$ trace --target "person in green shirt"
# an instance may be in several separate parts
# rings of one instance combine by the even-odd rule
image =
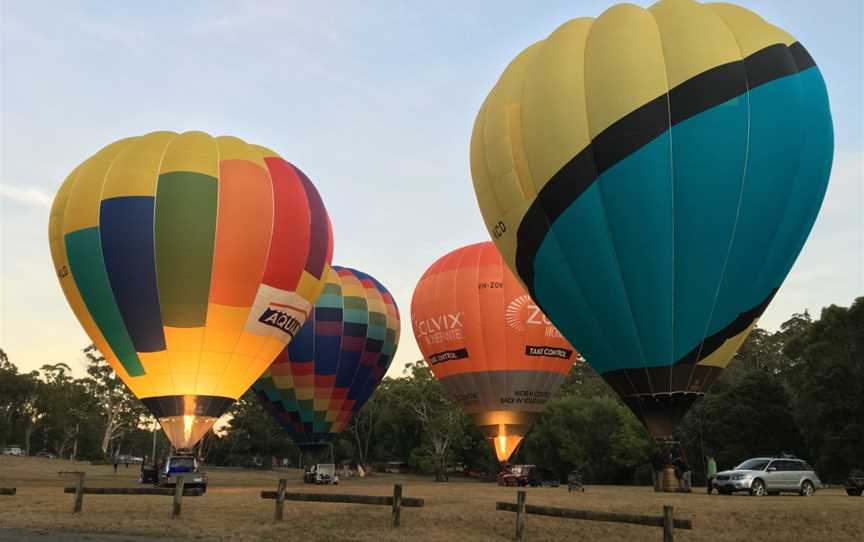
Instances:
[[[707,458],[707,493],[710,495],[713,489],[713,480],[716,475],[717,471],[717,467],[715,459],[712,454],[709,454]]]

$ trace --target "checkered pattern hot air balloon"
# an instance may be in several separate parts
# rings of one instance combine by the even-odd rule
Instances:
[[[345,429],[355,413],[365,404],[384,376],[396,352],[400,329],[399,311],[390,293],[374,278],[357,270],[334,266],[327,275],[324,289],[306,323],[297,336],[253,385],[253,389],[260,401],[299,446],[314,447],[328,443],[332,437]]]
[[[59,189],[51,211],[49,233],[52,257],[64,294],[88,335],[127,386],[155,414],[175,448],[190,448],[266,368],[300,328],[322,288],[332,254],[332,234],[329,218],[315,187],[301,171],[271,151],[232,137],[213,137],[201,132],[157,132],[113,142],[77,167]]]

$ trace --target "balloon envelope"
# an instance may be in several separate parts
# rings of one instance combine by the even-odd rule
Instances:
[[[52,257],[64,294],[89,337],[135,396],[156,416],[175,448],[190,448],[267,367],[301,327],[321,289],[333,250],[330,220],[315,188],[301,171],[269,150],[226,136],[214,138],[202,132],[157,132],[113,142],[77,167],[61,186],[51,209],[49,232]]]
[[[254,384],[253,389],[265,408],[273,414],[297,445],[313,447],[325,444],[334,436],[345,429],[355,413],[359,411],[377,387],[393,360],[398,344],[400,325],[398,309],[390,293],[374,278],[357,270],[334,266],[327,275],[324,289],[306,323],[298,335]]]
[[[493,244],[486,242],[460,248],[438,259],[420,279],[413,296],[411,313],[414,335],[425,359],[452,399],[464,410],[491,441],[500,462],[506,461],[514,451],[547,401],[559,387],[578,355],[534,303],[507,267]]]
[[[485,101],[477,117],[471,143],[472,177],[485,222],[504,258],[549,317],[657,437],[667,435],[692,402],[703,395],[737,351],[784,280],[808,236],[826,190],[833,152],[832,124],[824,81],[811,56],[793,37],[745,9],[729,4],[700,4],[687,0],[666,0],[645,10],[632,4],[615,5],[596,19],[574,19],[524,51],[511,63]]]

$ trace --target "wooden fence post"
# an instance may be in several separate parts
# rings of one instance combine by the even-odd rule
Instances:
[[[526,492],[523,490],[517,490],[517,506],[516,531],[515,540],[520,542],[524,540],[525,515],[526,513]]]
[[[285,498],[285,492],[287,483],[287,479],[279,479],[276,495],[274,513],[273,522],[283,521],[283,514]]]
[[[402,484],[395,484],[394,487],[393,497],[392,512],[392,527],[396,528],[400,526],[401,512],[402,490]]]
[[[75,494],[73,508],[73,513],[80,513],[82,509],[83,503],[84,490],[85,472],[76,472],[77,477]]]
[[[184,475],[178,475],[176,481],[175,490],[173,500],[172,519],[180,518],[181,512],[182,499],[184,488]]]
[[[663,542],[674,542],[674,513],[673,506],[668,505],[664,505],[663,510]]]

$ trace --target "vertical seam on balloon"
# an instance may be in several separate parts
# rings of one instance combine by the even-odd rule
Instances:
[[[474,363],[470,368],[470,372],[477,386],[478,392],[482,392],[482,388],[481,381],[488,384],[488,378],[485,377],[487,371],[486,362],[486,350],[485,339],[482,332],[482,326],[479,322],[480,318],[480,309],[479,296],[471,296],[474,305],[476,304],[477,325],[478,331],[476,335],[478,339],[474,344],[482,349],[481,355],[476,357],[474,361],[481,361],[483,370],[475,370],[479,368]],[[469,273],[468,281],[473,281],[475,282],[479,280],[479,266],[470,268],[463,265],[470,251],[470,247],[465,247],[459,251],[453,279],[453,286],[450,290],[450,294],[454,300],[452,305],[454,308],[458,307],[458,286],[460,282],[460,275]],[[465,325],[463,322],[463,341],[467,343],[466,337],[471,336],[466,333]],[[471,276],[469,269],[477,269],[476,276]],[[467,312],[467,307],[463,305],[463,318]],[[481,396],[485,395],[480,393]]]
[[[104,173],[100,184],[98,200],[96,202],[96,214],[97,212],[96,226],[99,233],[99,242],[97,246],[102,265],[102,269],[108,282],[108,286],[111,291],[111,299],[129,344],[133,346],[133,353],[144,371],[144,375],[149,377],[132,342],[131,337],[117,305],[112,286],[110,276],[107,269],[102,249],[101,236],[101,205],[103,200],[105,184],[107,183],[107,178],[120,156],[127,150],[145,136],[136,137],[116,153],[109,164]],[[128,374],[128,371],[119,356],[117,356],[118,362]]]
[[[725,280],[725,273],[737,233],[737,229],[748,171],[750,154],[751,128],[751,112],[749,75],[744,64],[738,37],[731,29],[723,18],[718,15],[717,17],[726,28],[735,41],[738,48],[743,70],[746,90],[744,95],[747,102],[747,139],[744,163],[741,179],[735,217],[721,271],[711,308],[702,335],[697,354],[693,363],[687,385],[688,389],[697,365],[700,359],[720,293]]]
[[[343,407],[349,399],[348,395],[357,381],[365,349],[369,339],[369,302],[367,289],[359,275],[355,274],[355,270],[350,268],[346,268],[354,279],[357,281],[363,296],[363,300],[366,307],[366,328],[363,339],[363,344],[359,351],[359,355],[357,359],[357,364],[345,390],[345,397],[338,400],[338,410],[335,411],[336,420],[331,423],[331,427],[335,428],[335,426],[338,422],[338,417],[341,413]],[[340,362],[343,350],[340,344]],[[336,378],[334,382],[333,390],[336,391]],[[345,326],[343,323],[343,340],[345,333]],[[337,367],[336,377],[338,378],[339,372]]]
[[[487,389],[491,392],[495,390],[492,373],[493,371],[491,365],[492,361],[489,355],[490,351],[487,341],[489,339],[484,331],[483,320],[484,316],[483,305],[479,291],[479,286],[482,275],[482,271],[483,251],[490,249],[497,250],[497,248],[482,243],[478,245],[479,250],[476,251],[476,270],[477,276],[474,282],[477,294],[475,298],[477,301],[478,310],[477,312],[480,332],[484,350],[483,360],[485,369],[483,373],[487,385]],[[489,395],[490,399],[493,396]]]
[[[89,314],[89,310],[84,300],[79,286],[74,276],[74,273],[69,263],[68,252],[66,245],[66,234],[64,233],[69,205],[69,200],[82,174],[84,164],[96,156],[97,152],[81,164],[68,189],[66,200],[61,213],[62,219],[58,225],[59,240],[58,241],[62,246],[63,253],[65,256],[66,264],[69,269],[69,276],[76,291],[81,299],[83,307],[90,317],[93,322],[93,326],[102,338],[105,345],[121,367],[126,370],[113,348],[109,343],[102,330],[100,329],[92,315]],[[88,338],[94,339],[88,334]],[[103,357],[107,354],[103,352]],[[98,217],[97,219],[97,227],[98,225]]]
[[[783,222],[789,210],[788,202],[791,197],[794,188],[790,186],[787,191],[786,198],[787,205],[784,206],[782,215],[775,225],[774,233],[767,244],[766,258],[762,263],[761,268],[755,276],[756,279],[751,286],[755,288],[764,280],[763,276],[767,268],[768,260],[767,256],[773,255],[771,248],[775,246],[776,239],[780,231],[779,227]],[[799,148],[803,148],[805,144],[805,135],[803,123],[800,112],[803,107],[798,110],[800,132],[799,143]],[[797,160],[795,173],[792,178],[792,182],[800,176],[802,163],[800,152],[794,156]],[[795,77],[800,89],[800,71],[795,74],[787,77]],[[771,284],[773,288],[779,289],[785,279],[785,274],[783,278],[777,285]],[[799,93],[800,99],[799,104],[803,106],[803,91]],[[760,314],[754,321],[758,321]],[[788,46],[786,50],[788,54]],[[821,207],[821,201],[819,206]]]
[[[381,378],[376,381],[375,370],[377,370],[384,354],[384,349],[387,345],[387,332],[389,320],[388,307],[384,295],[386,291],[380,283],[370,276],[370,280],[373,284],[374,294],[379,296],[383,306],[384,328],[384,338],[382,341],[381,352],[370,369],[366,379],[361,388],[363,394],[367,394],[360,405],[361,398],[358,398],[352,408],[353,412],[358,413],[369,400],[389,367],[389,361],[387,367],[384,367],[384,371]],[[395,354],[395,349],[390,358],[390,362]],[[355,409],[356,404],[360,406]],[[366,294],[368,299],[369,293]]]
[[[486,134],[487,130],[487,118],[490,114],[487,100],[481,108],[481,113],[483,114],[481,132],[482,143],[481,148],[483,152],[483,163],[485,170],[485,180],[486,190],[491,193],[495,201],[497,213],[502,221],[507,213],[496,189],[492,177],[492,168],[490,167],[488,155],[488,146]],[[491,93],[490,91],[490,96],[497,90],[497,82]]]
[[[506,321],[504,317],[507,305],[506,292],[504,285],[505,278],[504,273],[504,264],[500,255],[497,249],[493,242],[492,244],[483,244],[483,249],[491,251],[494,253],[496,265],[496,277],[500,283],[501,287],[498,291],[497,297],[500,309],[495,312],[503,321],[505,334],[502,338],[502,345],[504,366],[500,369],[504,386],[503,390],[507,393],[511,393],[513,389],[511,385],[513,379],[511,379],[512,371],[507,367],[506,362],[512,354],[509,350],[509,342],[506,336]],[[497,437],[501,435],[496,432]],[[505,454],[509,451],[505,449]],[[521,102],[521,93],[520,95],[520,104]],[[516,172],[518,177],[518,169]],[[496,443],[493,442],[493,447]]]
[[[668,390],[670,401],[673,393],[674,349],[676,333],[675,310],[675,289],[676,275],[675,271],[677,250],[676,235],[677,227],[675,219],[675,207],[676,185],[674,151],[674,145],[672,129],[673,125],[672,121],[668,66],[667,65],[662,33],[658,22],[652,11],[645,10],[650,14],[656,28],[658,38],[660,42],[660,50],[663,61],[664,72],[666,104],[668,125],[669,159],[669,179],[671,186],[671,219],[672,225],[671,232],[672,256],[671,269],[672,273],[671,282],[672,299],[670,304],[671,320],[671,338],[670,353],[671,357],[669,361],[668,372],[669,385]],[[654,391],[647,365],[645,371],[649,379],[649,385],[653,397]]]
[[[163,162],[168,149],[171,145],[180,135],[175,133],[171,140],[166,143],[163,150],[155,172],[156,180],[154,184],[153,199],[153,205],[152,228],[154,273],[156,281],[156,301],[159,306],[160,322],[165,343],[165,360],[168,364],[168,368],[172,368],[172,364],[169,358],[169,350],[165,334],[164,323],[161,316],[161,304],[158,286],[158,272],[156,256],[156,197],[158,190],[159,178]],[[173,395],[177,395],[177,385],[175,379],[173,370],[169,372],[172,384]],[[196,373],[196,380],[194,389],[197,389],[197,370]],[[199,354],[199,365],[200,363],[200,352]]]
[[[349,283],[356,281],[362,288],[362,284],[360,281],[349,268],[342,268],[348,272],[349,277],[343,277],[340,273],[339,278],[342,285],[342,293],[341,297],[342,311],[341,331],[338,337],[339,343],[337,350],[336,364],[334,370],[332,383],[329,387],[323,409],[324,419],[324,423],[326,424],[327,415],[333,405],[334,393],[337,387],[337,383],[343,363],[343,357],[345,354],[344,342],[346,334],[346,325],[348,323],[346,300],[347,296],[346,285],[357,286]],[[351,382],[356,375],[356,371],[349,384],[349,390]],[[368,321],[367,323],[367,335],[368,333]]]
[[[524,100],[525,90],[529,75],[529,70],[545,48],[548,42],[544,39],[540,44],[537,51],[528,60],[524,69],[519,91],[519,98],[518,102],[519,106],[519,138],[518,142],[521,146],[520,152],[522,165],[526,171],[528,176],[527,182],[529,182],[533,197],[532,201],[538,197],[539,189],[536,184],[533,174],[531,170],[530,162],[524,140],[524,115],[521,107]],[[503,289],[506,272],[505,268],[506,264],[503,259],[499,259],[501,275],[502,293],[502,315],[506,313],[506,298],[504,294],[507,291]],[[545,381],[544,374],[540,371],[535,369],[534,371],[529,371],[530,377],[530,389],[534,390],[538,389],[538,381]],[[523,358],[525,357],[524,346],[527,342],[527,324],[523,334],[523,339],[520,343],[522,350],[516,354]],[[514,391],[510,384],[510,371],[505,371],[505,382],[507,391]],[[514,151],[514,167],[517,177],[519,177],[519,170],[516,160],[516,154]],[[515,449],[504,449],[504,454],[511,454],[515,452]],[[510,353],[506,351],[507,343],[505,338],[505,359],[509,359]],[[523,182],[520,177],[518,185],[523,188]],[[518,143],[511,140],[511,145]],[[526,199],[523,191],[523,200]],[[529,299],[533,300],[529,293]],[[501,258],[500,253],[497,257]],[[515,283],[519,284],[518,279]],[[540,364],[543,369],[545,368]]]
[[[644,351],[636,322],[635,315],[631,306],[626,282],[625,280],[613,234],[608,217],[605,201],[605,194],[603,190],[603,185],[598,174],[596,182],[599,202],[602,212],[603,221],[605,225],[610,245],[613,252],[618,273],[618,277],[624,294],[624,299],[631,319],[631,323],[636,340],[639,348],[639,352],[649,385],[649,389],[652,389],[651,384],[650,374],[648,374]],[[589,130],[590,136],[590,113],[587,104],[587,86],[585,94],[586,98],[585,116]],[[593,145],[590,153],[589,153],[595,172],[599,172],[596,161]],[[634,386],[634,391],[638,392]]]
[[[386,328],[387,324],[386,313],[386,305],[380,293],[375,286],[373,281],[369,281],[372,282],[372,288],[368,288],[363,284],[363,292],[366,304],[367,318],[366,331],[363,344],[360,351],[357,368],[346,392],[346,396],[342,403],[344,406],[351,398],[351,392],[355,389],[355,385],[359,384],[358,391],[365,394],[365,388],[370,379],[372,378],[373,372],[379,361],[386,343]],[[369,308],[369,301],[370,295],[374,295],[372,289],[379,296],[385,311],[384,316],[385,320],[384,325],[384,339],[382,339],[381,350],[378,354],[374,365],[369,366],[369,371],[366,376],[366,379],[358,379],[369,340],[369,316],[372,312]],[[355,406],[360,401],[359,396],[355,401]],[[339,426],[334,426],[337,430]],[[342,423],[337,420],[337,423]]]
[[[213,247],[211,259],[210,276],[210,284],[208,289],[207,302],[207,310],[205,317],[201,351],[203,357],[207,343],[209,312],[210,298],[212,291],[214,280],[214,270],[218,246],[217,242],[220,228],[219,216],[219,212],[223,179],[222,177],[221,150],[218,139],[210,136],[216,148],[217,183],[216,192],[215,219],[214,224]],[[227,394],[219,394],[225,374],[231,363],[231,352],[227,352],[229,355],[228,362],[223,364],[221,373],[217,379],[213,391],[214,395],[219,396],[227,396]],[[215,354],[226,354],[226,352],[211,352]]]
[[[257,301],[258,295],[262,287],[269,263],[274,234],[276,216],[276,189],[274,180],[269,167],[262,153],[251,144],[246,143],[248,147],[258,154],[263,164],[263,169],[266,173],[269,180],[271,195],[270,234],[268,237],[268,245],[265,253],[266,255],[259,279],[255,295],[244,322],[244,329],[241,333],[241,338],[243,333]],[[246,367],[244,373],[248,382],[248,374],[255,365],[257,365],[262,351],[267,343],[273,336],[274,331],[271,330],[269,335],[265,336],[254,353],[251,357],[251,366]]]
[[[558,248],[558,253],[562,256],[562,260],[574,276],[572,263],[563,248],[559,235],[548,214],[545,205],[539,207],[548,227],[546,236],[543,241],[544,244],[548,238],[552,240]],[[583,72],[583,100],[582,108],[587,124],[588,118],[587,93],[586,79],[584,67],[587,54],[587,40],[591,33],[592,22],[584,37],[585,43],[583,46],[583,57],[581,65]],[[595,177],[597,176],[597,170],[596,163],[593,159],[593,148],[589,130],[586,138],[588,142],[586,146],[587,151],[586,156],[590,155]],[[602,341],[605,347],[605,351],[611,353],[615,351],[611,342],[601,326],[596,326],[603,339]],[[578,290],[586,305],[590,306],[591,304],[584,292],[584,289],[578,280],[572,280],[572,286]],[[536,291],[536,279],[537,275],[535,272],[533,280],[534,284],[525,284],[528,292]],[[634,394],[638,392],[629,377],[625,370],[624,375]],[[538,298],[533,300],[543,309]],[[536,259],[536,253],[534,259],[531,263],[532,268]]]

